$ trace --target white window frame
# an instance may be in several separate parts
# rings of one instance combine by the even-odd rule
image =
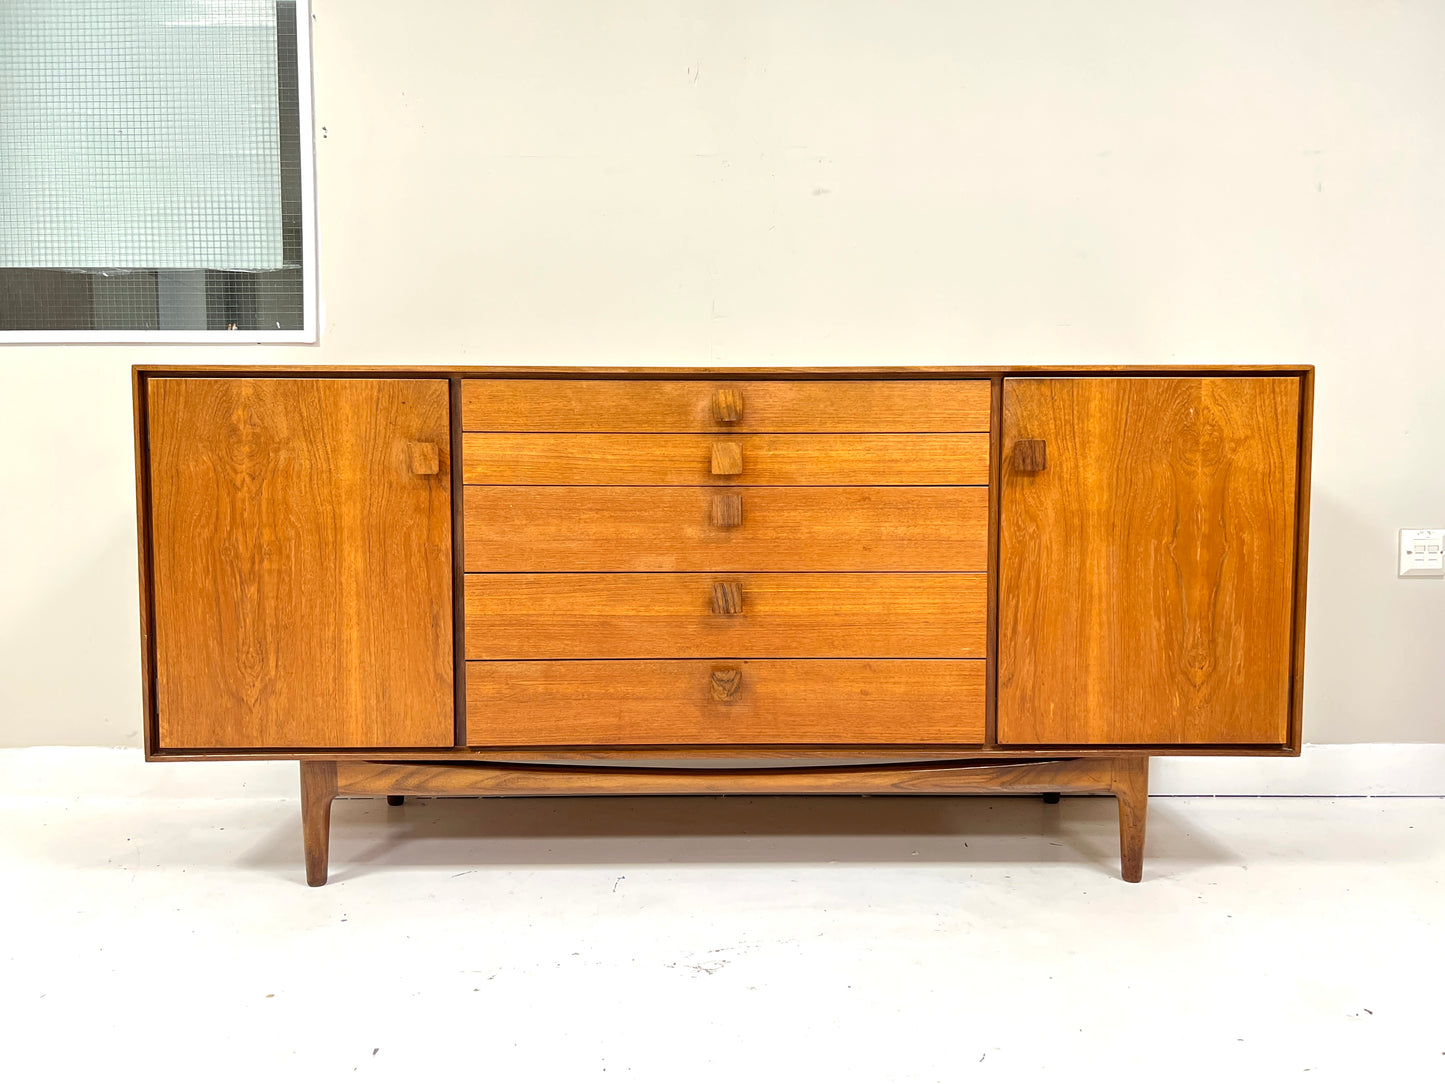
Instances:
[[[315,344],[318,340],[319,303],[317,276],[315,153],[311,42],[311,0],[296,0],[297,38],[298,133],[300,140],[303,298],[302,309],[303,323],[301,329],[232,331],[189,330],[169,331],[160,330],[142,331],[102,330],[0,331],[0,344],[237,344]]]

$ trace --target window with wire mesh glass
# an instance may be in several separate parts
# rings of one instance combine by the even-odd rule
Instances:
[[[0,4],[0,332],[297,331],[304,327],[303,227],[298,4],[293,0],[3,0]]]

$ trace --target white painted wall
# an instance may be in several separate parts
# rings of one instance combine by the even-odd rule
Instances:
[[[623,5],[447,0],[409,7],[369,0],[316,0],[314,20],[323,328],[319,347],[0,348],[0,744],[138,744],[139,704],[129,364],[146,362],[719,364],[1313,362],[1318,374],[1305,733],[1312,742],[1445,741],[1445,581],[1397,581],[1393,568],[1397,527],[1445,525],[1445,64],[1445,6],[1431,0],[1363,3],[1357,0],[806,3],[800,0],[639,0]]]

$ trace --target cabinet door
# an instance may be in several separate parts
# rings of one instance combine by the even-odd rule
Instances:
[[[154,607],[155,699],[161,750],[450,747],[454,738],[449,386],[446,380],[220,378],[151,379],[147,384]]]
[[[1287,741],[1291,682],[1301,381],[1297,377],[1228,377],[1210,378],[1092,378],[1006,379],[1003,387],[997,726],[999,743],[1033,745],[1138,744],[1281,744]],[[1016,450],[1019,441],[1043,441]]]

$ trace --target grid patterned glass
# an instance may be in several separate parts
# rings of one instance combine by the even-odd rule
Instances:
[[[302,325],[301,146],[297,75],[297,3],[272,0],[0,0],[0,330],[291,330]]]

